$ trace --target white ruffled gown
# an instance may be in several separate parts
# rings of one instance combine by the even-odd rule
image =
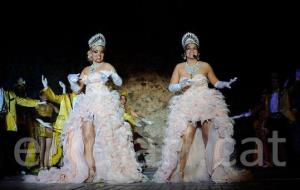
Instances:
[[[92,73],[82,79],[86,86],[86,93],[78,96],[76,105],[70,114],[64,126],[63,137],[64,166],[61,169],[53,168],[47,171],[40,171],[38,176],[25,176],[25,182],[54,183],[82,183],[88,176],[89,169],[84,157],[84,147],[82,133],[82,125],[84,121],[88,121],[92,122],[95,128],[95,142],[93,148],[93,153],[95,161],[96,171],[94,182],[103,181],[109,183],[126,183],[139,182],[147,179],[141,172],[141,168],[139,164],[136,160],[132,142],[132,133],[129,125],[125,123],[122,116],[124,114],[119,101],[119,94],[115,91],[110,91],[105,84],[107,78],[99,73]]]
[[[206,181],[211,180],[216,182],[233,181],[238,181],[242,179],[241,173],[234,169],[233,168],[230,163],[230,156],[234,150],[234,146],[235,142],[232,138],[233,132],[233,122],[228,116],[228,110],[222,94],[217,90],[208,88],[208,84],[207,77],[202,74],[197,74],[192,78],[193,84],[189,89],[181,95],[175,96],[170,100],[170,113],[168,119],[168,125],[165,131],[164,145],[162,151],[162,160],[160,166],[154,175],[153,181],[161,183],[168,181],[168,177],[173,173],[170,182],[180,182],[179,167],[177,167],[179,160],[179,156],[182,146],[182,140],[181,136],[184,134],[189,122],[195,123],[199,121],[203,122],[209,119],[210,123],[208,140],[206,149],[203,142],[201,128],[197,128],[189,153],[184,173],[183,182],[189,182]]]

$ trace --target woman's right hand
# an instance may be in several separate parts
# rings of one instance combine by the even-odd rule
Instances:
[[[75,83],[79,81],[79,77],[80,73],[76,74],[69,74],[68,77],[67,76],[69,82],[71,83]]]
[[[79,86],[77,82],[79,81],[79,75],[81,74],[77,73],[79,74],[69,74],[68,77],[67,77],[70,84],[70,87],[73,92],[77,94],[79,94],[82,88],[82,86]]]
[[[191,83],[190,79],[186,78],[182,80],[179,82],[181,88],[183,89],[187,87],[190,87],[192,83]]]

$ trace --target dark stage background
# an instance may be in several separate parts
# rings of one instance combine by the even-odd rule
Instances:
[[[178,1],[158,2],[151,1],[141,2],[135,1],[122,3],[112,2],[108,5],[104,3],[83,5],[76,3],[80,7],[74,8],[45,4],[39,8],[9,7],[1,28],[4,32],[2,46],[4,50],[1,62],[0,81],[6,88],[11,87],[19,77],[23,77],[27,82],[29,96],[36,97],[38,91],[42,88],[40,80],[42,74],[47,76],[50,84],[56,91],[60,90],[56,81],[61,80],[67,83],[66,76],[70,73],[79,73],[88,63],[86,59],[86,53],[88,49],[87,41],[93,35],[99,32],[104,34],[107,40],[106,61],[112,63],[124,79],[147,72],[156,72],[161,75],[169,78],[176,63],[181,62],[181,55],[183,51],[181,45],[181,36],[188,31],[193,32],[198,35],[200,42],[201,59],[210,63],[219,79],[228,80],[235,76],[239,78],[232,90],[222,90],[233,113],[246,110],[269,83],[270,73],[274,71],[279,71],[283,80],[292,75],[295,68],[299,63],[298,57],[299,43],[298,30],[299,14],[294,5],[290,4],[243,4],[216,3],[212,5],[197,4],[193,1],[187,2]]]

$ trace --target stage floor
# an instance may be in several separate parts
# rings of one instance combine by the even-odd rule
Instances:
[[[258,169],[253,169],[253,172],[255,179],[252,181],[237,183],[218,183],[218,184],[211,182],[187,183],[169,183],[159,184],[151,182],[142,183],[126,184],[111,185],[103,183],[99,183],[67,184],[34,184],[22,183],[21,176],[6,177],[0,181],[0,190],[12,189],[13,190],[33,190],[37,189],[42,190],[48,190],[52,189],[59,190],[71,189],[76,190],[98,189],[105,190],[128,190],[132,189],[137,190],[178,190],[182,189],[187,190],[201,190],[208,189],[212,190],[235,189],[233,190],[242,189],[252,190],[267,189],[293,189],[290,187],[294,187],[294,189],[298,189],[300,186],[300,177],[296,176],[296,171],[292,171],[285,169],[281,168],[260,168]],[[155,170],[151,169],[145,171],[145,174],[151,179]]]

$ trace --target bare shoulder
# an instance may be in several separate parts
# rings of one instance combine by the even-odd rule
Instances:
[[[211,67],[209,63],[208,62],[200,61],[198,62],[203,65],[205,67]]]
[[[104,66],[105,70],[113,70],[114,72],[115,69],[113,65],[109,63],[105,62],[104,61]]]
[[[211,70],[212,69],[211,65],[207,62],[199,61],[200,63],[201,65],[202,63],[202,67],[206,70]]]
[[[91,66],[86,66],[82,71],[81,73],[83,74],[87,74],[89,70],[89,67]]]
[[[184,66],[184,62],[180,62],[182,63],[178,63],[175,67],[175,69],[182,69]]]

